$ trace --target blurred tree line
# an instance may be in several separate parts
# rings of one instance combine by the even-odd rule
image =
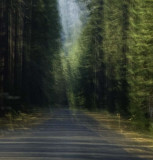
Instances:
[[[21,104],[32,105],[40,105],[38,106],[46,105],[54,103],[56,96],[54,89],[54,85],[55,81],[53,73],[54,73],[54,69],[53,64],[55,67],[54,61],[60,59],[58,55],[60,46],[60,25],[58,11],[57,1],[55,0],[0,0],[0,108],[2,114],[2,110],[9,109],[9,107],[14,107],[15,110],[21,108]]]
[[[72,106],[84,106],[89,109],[104,109],[114,113],[119,113],[131,119],[139,127],[144,128],[149,126],[149,120],[153,113],[153,61],[152,63],[153,55],[153,22],[152,18],[153,14],[153,0],[90,0],[87,4],[89,12],[88,20],[78,40],[71,49],[69,54],[67,68],[64,73],[67,73],[68,91],[69,104]],[[82,0],[80,1],[84,2],[86,1]]]
[[[63,53],[61,45],[61,29],[58,9],[57,0],[1,0],[0,3],[0,107],[1,111],[9,108],[10,106],[16,109],[20,108],[21,104],[41,106],[55,104],[53,103],[67,104],[67,100],[70,106],[74,106],[85,107],[89,109],[104,109],[114,113],[118,113],[131,119],[139,127],[144,128],[149,127],[149,120],[153,115],[153,65],[152,61],[153,57],[153,22],[152,18],[153,14],[153,0],[78,0],[79,4],[84,3],[87,7],[87,11],[83,12],[88,16],[83,23],[83,28],[79,38],[76,39],[71,47],[67,56]],[[84,20],[84,16],[80,19]]]

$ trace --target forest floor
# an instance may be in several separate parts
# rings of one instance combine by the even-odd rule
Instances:
[[[0,118],[0,136],[7,135],[5,134],[12,132],[10,131],[21,130],[27,130],[42,123],[49,118],[50,118],[51,114],[51,110],[48,108],[37,108],[39,107],[35,108],[26,112],[20,111],[22,112],[10,112],[6,114],[5,115],[5,116]],[[47,112],[48,114],[48,115],[46,114]]]
[[[37,118],[31,118],[34,120],[26,120],[30,123],[24,127],[17,127],[9,131],[5,134],[1,135],[0,140],[0,160],[66,160],[153,160],[153,145],[152,140],[148,141],[141,139],[131,132],[125,133],[114,123],[116,120],[101,113],[85,112],[77,110],[67,109],[59,109],[61,108],[51,111],[47,110],[43,112],[43,114],[41,110],[36,111]],[[115,124],[112,127],[108,121],[113,121],[111,122]]]
[[[153,131],[142,130],[137,128],[133,125],[131,121],[123,118],[118,114],[111,114],[106,111],[97,111],[93,112],[87,111],[83,111],[85,114],[91,117],[99,123],[99,126],[104,126],[109,129],[113,130],[114,132],[118,133],[123,136],[130,141],[133,142],[137,143],[140,146],[146,147],[146,148],[150,149],[151,152],[153,152]],[[132,150],[131,148],[127,148],[125,149],[129,152],[132,152]],[[145,151],[142,149],[138,149],[137,151],[141,153]],[[134,149],[135,152],[136,149]],[[147,155],[147,152],[146,153]]]

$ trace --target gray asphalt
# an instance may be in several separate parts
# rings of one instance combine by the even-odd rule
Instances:
[[[67,109],[58,109],[53,112],[50,118],[42,124],[38,126],[28,130],[18,130],[10,133],[0,138],[0,160],[147,160],[148,154],[142,153],[132,152],[132,153],[126,152],[129,148],[133,150],[137,149],[142,149],[143,146],[137,145],[126,139],[121,135],[116,133],[115,132],[104,127],[99,126],[98,122],[78,111],[74,111]],[[150,160],[153,159],[150,154]]]

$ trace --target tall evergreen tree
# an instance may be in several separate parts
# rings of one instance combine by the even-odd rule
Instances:
[[[125,116],[131,116],[134,122],[140,127],[147,127],[149,124],[148,116],[152,116],[152,103],[153,105],[152,86],[153,82],[152,75],[152,65],[151,61],[152,57],[151,51],[152,47],[152,31],[151,29],[153,21],[150,19],[153,8],[152,4],[152,0],[141,1],[137,0],[134,1],[130,0],[126,1],[116,0],[117,1],[109,0],[91,0],[88,5],[89,12],[90,12],[88,20],[78,41],[72,48],[72,52],[76,53],[78,56],[76,57],[72,54],[69,61],[69,67],[67,67],[67,73],[71,73],[69,79],[69,89],[70,100],[74,98],[74,104],[86,106],[86,107],[91,109],[96,108],[105,108],[112,112],[119,112]],[[73,60],[75,57],[75,64]]]
[[[141,126],[145,127],[148,125],[149,109],[152,105],[152,87],[153,83],[152,74],[152,64],[151,59],[152,55],[151,51],[152,47],[151,42],[152,44],[152,35],[151,26],[153,25],[153,21],[150,19],[153,9],[152,1],[136,1],[132,2],[132,0],[129,4],[129,12],[130,16],[129,23],[130,27],[128,33],[128,43],[127,43],[129,48],[128,55],[128,67],[127,65],[128,76],[129,90],[128,90],[130,98],[130,102],[129,109],[132,115],[134,121],[136,121],[139,126]]]
[[[0,29],[0,38],[1,42],[0,51],[0,72],[0,103],[2,107],[5,98],[6,106],[11,105],[12,106],[15,101],[23,99],[21,103],[42,105],[51,103],[51,98],[53,103],[53,97],[54,93],[53,88],[54,83],[53,66],[53,60],[55,55],[58,54],[60,45],[59,36],[60,38],[60,30],[59,17],[57,7],[57,1],[41,0],[38,1],[34,0],[26,0],[28,1],[20,0],[9,0],[8,2],[1,0]]]
[[[52,1],[44,0],[34,0],[33,2],[32,15],[32,31],[31,44],[30,65],[31,70],[30,73],[30,93],[31,101],[33,104],[37,104],[41,105],[50,103],[52,98],[52,87],[53,81],[52,76],[53,78],[52,69],[52,60],[54,57],[54,53],[58,53],[59,45],[59,40],[58,40],[60,36],[59,31],[60,29],[59,20],[57,8],[57,2],[56,0]]]

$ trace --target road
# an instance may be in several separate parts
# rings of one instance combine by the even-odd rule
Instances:
[[[137,154],[137,150],[143,149],[143,147],[129,141],[124,137],[118,133],[106,128],[101,126],[93,119],[79,111],[74,111],[67,109],[57,109],[51,115],[50,119],[46,120],[44,123],[25,131],[19,130],[12,132],[0,138],[0,160],[144,160],[151,159],[153,160],[153,156],[148,154],[142,153]],[[127,148],[136,151],[131,153],[127,152]],[[144,146],[144,150],[146,149]]]

